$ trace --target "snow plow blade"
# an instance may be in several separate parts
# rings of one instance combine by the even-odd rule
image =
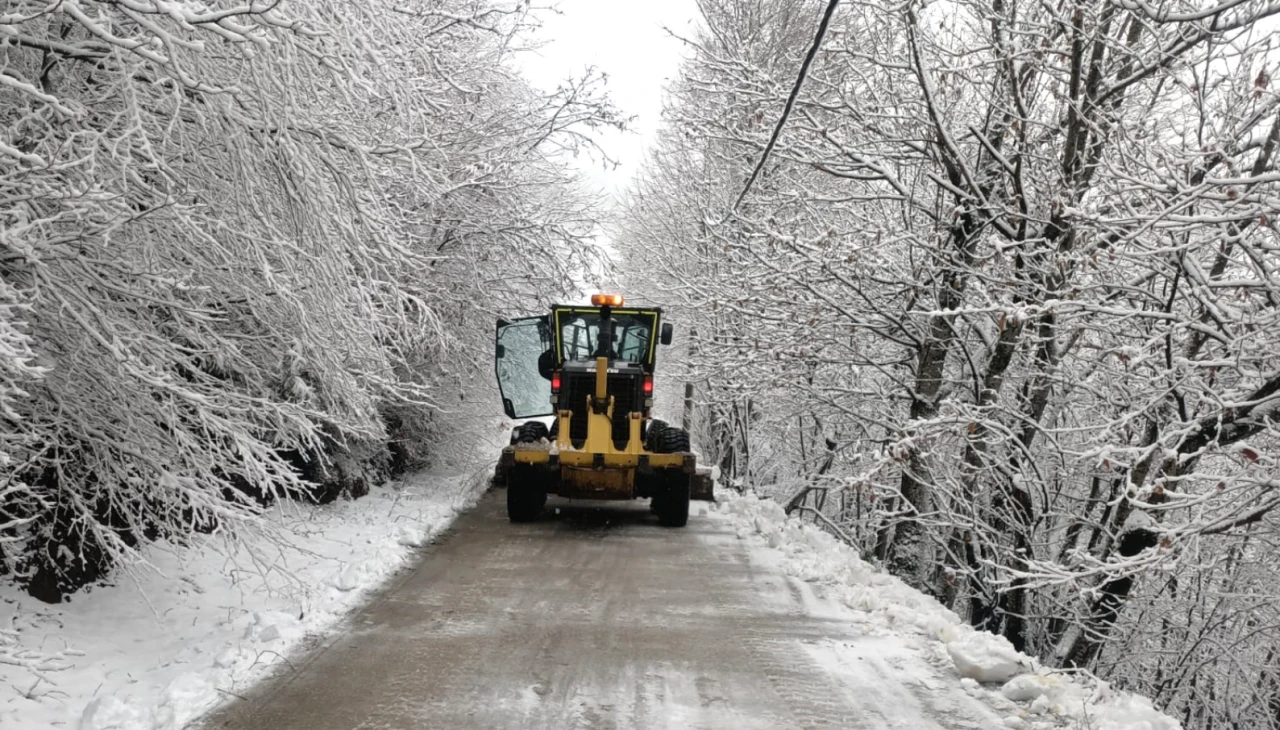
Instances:
[[[676,469],[692,474],[696,472],[696,456],[691,453],[657,454],[609,453],[575,451],[557,452],[536,448],[519,448],[515,446],[509,446],[504,449],[504,458],[507,452],[511,452],[513,463],[560,465],[579,467],[606,468],[637,468],[643,473],[646,468],[655,469]]]
[[[523,466],[540,475],[551,493],[571,498],[588,499],[626,499],[650,496],[658,484],[676,479],[687,480],[692,500],[715,501],[711,469],[697,466],[696,455],[688,452],[667,454],[645,453],[609,453],[574,451],[553,451],[542,445],[517,444],[503,448],[497,471],[498,475],[509,475],[513,469]],[[508,478],[499,479],[497,483],[507,483]]]
[[[714,484],[712,476],[711,469],[707,467],[697,467],[692,481],[690,487],[690,498],[694,500],[705,501],[715,501],[714,492]]]

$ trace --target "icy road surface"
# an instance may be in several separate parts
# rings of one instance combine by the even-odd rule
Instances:
[[[914,730],[1005,727],[996,713],[961,690],[950,662],[900,639],[860,634],[844,608],[814,597],[806,584],[786,576],[765,551],[736,536],[731,521],[696,504],[688,529],[661,529],[643,504],[550,503],[561,511],[534,524],[508,525],[501,490],[462,517],[404,578],[351,618],[347,630],[310,655],[292,660],[295,668],[207,719],[204,728],[341,730],[493,728],[833,728]]]

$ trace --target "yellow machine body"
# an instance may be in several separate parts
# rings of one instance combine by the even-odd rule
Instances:
[[[637,475],[648,475],[660,470],[676,470],[693,475],[696,470],[696,457],[690,453],[662,454],[648,452],[643,448],[641,412],[629,413],[629,433],[625,446],[619,450],[612,437],[614,398],[607,394],[608,360],[597,358],[595,393],[588,395],[586,440],[576,449],[570,439],[571,410],[559,410],[556,415],[560,422],[556,441],[551,444],[515,444],[504,449],[503,459],[515,464],[544,465],[559,472],[554,492],[566,497],[600,499],[630,499],[637,495]]]

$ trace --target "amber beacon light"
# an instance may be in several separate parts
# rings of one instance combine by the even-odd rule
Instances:
[[[624,299],[622,295],[618,294],[594,294],[591,299],[592,305],[595,306],[620,307],[624,305]]]

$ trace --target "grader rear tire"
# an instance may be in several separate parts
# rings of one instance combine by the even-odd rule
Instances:
[[[689,432],[669,426],[654,434],[654,452],[659,453],[682,453],[691,451]]]
[[[536,521],[544,509],[547,497],[547,490],[544,482],[545,476],[532,467],[518,465],[510,470],[508,475],[507,494],[507,511],[510,523],[524,523]]]
[[[669,428],[668,424],[659,419],[652,419],[644,425],[643,438],[643,444],[645,449],[652,452],[657,452],[657,438],[660,433]]]
[[[535,443],[548,437],[549,433],[548,427],[544,423],[536,421],[531,421],[522,424],[514,430],[512,438],[512,444],[523,443]]]

